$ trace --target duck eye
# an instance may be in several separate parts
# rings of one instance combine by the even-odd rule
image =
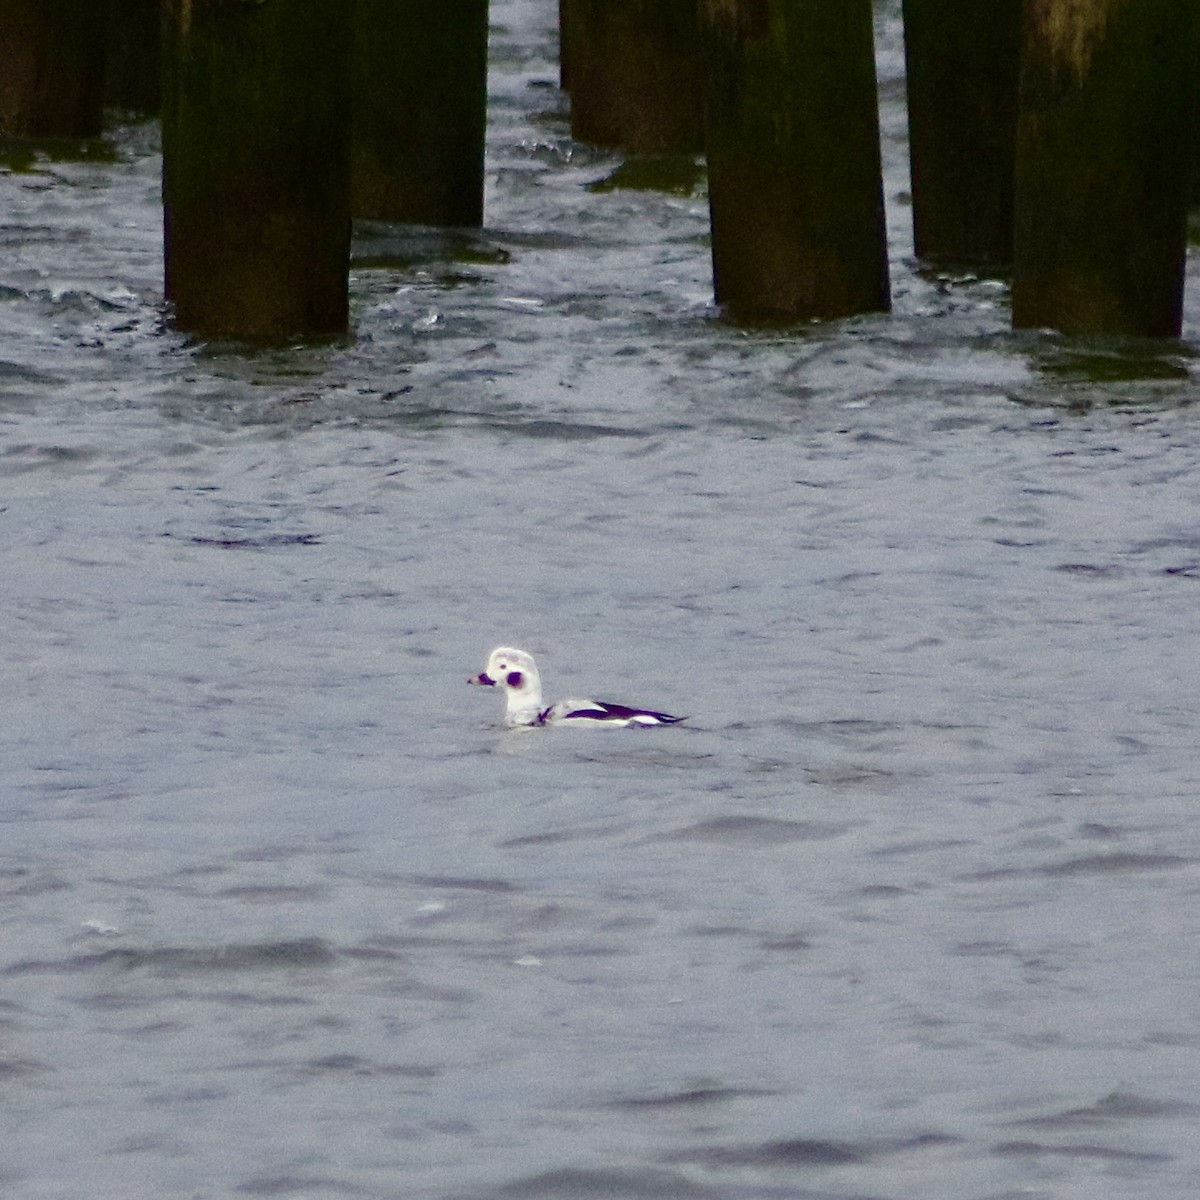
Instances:
[[[520,688],[523,681],[523,676],[521,672],[515,671],[508,674],[506,678],[506,682],[509,687],[516,689]]]

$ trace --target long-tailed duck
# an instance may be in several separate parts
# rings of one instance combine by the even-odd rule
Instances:
[[[505,724],[511,727],[557,725],[602,728],[648,727],[674,724],[686,719],[661,712],[587,699],[566,699],[544,708],[539,671],[533,657],[520,649],[499,646],[490,653],[485,671],[468,679],[471,684],[502,687],[506,701]]]

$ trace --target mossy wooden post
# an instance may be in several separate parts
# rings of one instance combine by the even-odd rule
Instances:
[[[0,0],[0,136],[18,138],[98,138],[102,126],[105,38],[107,14],[104,4],[89,0]]]
[[[1194,136],[1197,6],[1190,0],[1025,0],[1017,159],[1012,323],[1017,327],[1048,327],[1072,334],[1178,336],[1181,329],[1187,210]]]
[[[1021,0],[903,0],[915,250],[921,260],[981,265],[1008,265],[1012,258],[1013,187],[1019,70]]]
[[[558,0],[559,60],[559,77],[560,87],[564,90],[569,90],[569,42],[571,35],[571,24],[573,17],[572,0]]]
[[[714,281],[716,301],[737,321],[784,321],[837,317],[889,308],[890,303],[874,57],[871,0],[701,0],[708,93],[708,159]]]
[[[452,226],[482,225],[487,91],[488,0],[357,0],[352,205],[354,216],[391,221]]]
[[[346,328],[349,248],[349,65],[352,42],[352,2],[343,0],[164,0],[163,180],[166,294],[178,328],[204,335],[257,339],[340,332]]]
[[[107,104],[141,114],[158,113],[161,106],[161,52],[162,0],[108,0],[107,72],[105,98]]]
[[[697,0],[566,0],[563,16],[565,57],[571,101],[571,132],[576,139],[597,146],[637,153],[696,152],[704,148],[703,87],[698,36]]]

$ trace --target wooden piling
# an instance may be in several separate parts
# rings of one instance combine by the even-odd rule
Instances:
[[[1021,0],[903,0],[915,252],[926,262],[947,262],[986,266],[1012,263],[1013,188],[1019,70]]]
[[[352,168],[352,210],[356,217],[434,225],[480,227],[483,219],[484,171],[487,89],[488,0],[411,0],[401,5],[392,0],[357,0]]]
[[[231,3],[227,0],[164,0],[163,179],[166,293],[178,328],[207,335],[257,339],[340,332],[346,328],[349,244],[349,80],[353,5],[345,0],[273,0],[269,3]]]
[[[788,321],[835,317],[890,308],[873,37],[871,0],[701,0],[708,95],[708,158],[714,282],[717,303],[738,321]]]
[[[162,0],[108,0],[107,60],[105,102],[114,107],[141,114],[156,114],[161,109],[161,16]]]
[[[571,0],[558,0],[559,62],[559,78],[560,88],[565,91],[569,91],[570,85],[569,58],[569,42],[571,35],[570,27],[573,16],[573,12]]]
[[[1181,330],[1187,206],[1194,134],[1197,5],[1173,0],[1026,0],[1016,162],[1013,321],[1015,327],[1051,327],[1067,333],[1178,336]]]
[[[703,93],[696,0],[564,0],[561,17],[562,55],[570,91],[572,136],[589,144],[636,153],[699,152],[704,142]]]
[[[102,122],[106,12],[104,4],[77,0],[3,0],[0,4],[0,136],[19,138],[94,138],[100,135]]]

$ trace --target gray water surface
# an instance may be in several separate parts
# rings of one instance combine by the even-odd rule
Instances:
[[[0,754],[0,1193],[15,1200],[301,1197],[989,1200],[1185,1200],[1200,1176],[1199,816],[1200,437],[1196,413],[1200,280],[1192,263],[1184,343],[1089,343],[1010,331],[1004,282],[919,274],[910,259],[898,5],[880,9],[880,53],[895,314],[786,331],[738,332],[713,313],[703,183],[675,163],[673,191],[611,186],[622,161],[571,142],[557,79],[551,2],[494,3],[486,229],[476,236],[364,226],[356,240],[351,338],[269,351],[190,343],[163,326],[156,127],[115,126],[107,158],[39,159],[0,171],[0,657],[5,685]],[[464,684],[499,641],[535,651],[551,697],[582,693],[689,714],[676,729],[504,732],[498,696]]]

